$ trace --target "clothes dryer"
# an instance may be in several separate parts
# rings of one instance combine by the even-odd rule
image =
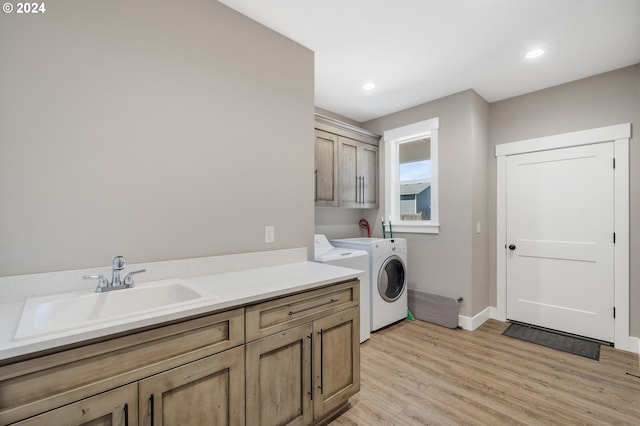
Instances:
[[[370,300],[369,255],[367,251],[347,248],[337,248],[331,245],[325,235],[321,234],[315,234],[315,247],[314,260],[318,262],[360,270],[364,272],[364,276],[360,277],[360,344],[370,338],[371,323],[370,308],[371,304]]]
[[[369,254],[369,274],[371,285],[371,331],[375,331],[395,322],[406,318],[408,306],[407,275],[407,244],[404,238],[383,239],[379,238],[350,238],[332,240],[331,243],[336,247],[364,250]]]

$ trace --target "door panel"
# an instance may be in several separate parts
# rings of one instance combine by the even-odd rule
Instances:
[[[313,422],[311,364],[311,356],[312,324],[304,325],[292,328],[247,344],[246,349],[246,385],[247,389],[246,418],[246,425],[305,425]]]
[[[347,402],[350,397],[359,391],[360,381],[359,309],[356,307],[313,321],[313,338],[314,408],[314,418],[318,419]]]
[[[241,425],[245,424],[244,385],[244,347],[240,346],[184,365],[150,377],[139,382],[140,425],[178,425],[192,426]]]
[[[614,297],[614,248],[613,244],[614,202],[613,143],[598,144],[516,155],[507,158],[507,255],[507,318],[606,341],[614,341],[614,321],[613,317]]]
[[[340,200],[339,205],[353,207],[357,206],[358,202],[358,143],[349,139],[341,137],[339,139],[340,143],[339,162]]]
[[[337,174],[338,158],[338,141],[337,136],[320,130],[316,130],[315,149],[315,197],[316,205],[323,206],[338,206],[338,200],[337,195],[338,189]]]
[[[361,147],[360,161],[358,167],[358,174],[361,175],[363,180],[362,185],[362,201],[366,207],[371,207],[376,206],[378,202],[377,199],[378,190],[377,181],[377,173],[378,161],[377,156],[379,147],[369,146],[363,143]]]

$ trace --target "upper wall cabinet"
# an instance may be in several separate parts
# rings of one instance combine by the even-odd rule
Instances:
[[[338,182],[337,178],[338,162],[338,136],[321,130],[316,129],[315,134],[315,200],[316,206],[338,206]]]
[[[379,191],[378,176],[378,153],[379,136],[370,133],[365,130],[316,114],[315,163],[315,199],[317,207],[370,208],[377,208]]]

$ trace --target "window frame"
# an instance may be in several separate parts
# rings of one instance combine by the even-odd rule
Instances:
[[[438,156],[438,143],[439,117],[385,131],[383,137],[385,148],[385,211],[383,217],[391,222],[393,231],[401,233],[419,233],[438,234],[440,227],[439,223]],[[401,144],[413,141],[430,137],[431,183],[431,220],[412,221],[400,220],[400,191],[399,168],[399,148]]]

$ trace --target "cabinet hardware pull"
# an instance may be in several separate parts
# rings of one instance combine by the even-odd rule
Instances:
[[[308,393],[310,396],[310,400],[313,401],[313,368],[314,370],[313,361],[313,333],[311,333],[311,334],[307,336],[310,340],[310,364],[309,368],[310,376],[310,390]]]
[[[365,186],[365,176],[361,176],[361,204],[364,204],[365,200],[364,192]]]
[[[124,425],[127,426],[129,425],[129,418],[128,407],[128,403],[125,403],[124,406],[124,414],[125,418],[124,421]]]
[[[333,303],[338,301],[338,299],[331,299],[330,301],[326,302],[306,308],[295,311],[289,311],[288,315],[290,316],[313,309],[326,305]]]
[[[317,202],[318,200],[318,169],[315,169],[314,174],[315,183],[314,192],[314,201]]]
[[[323,366],[324,368],[323,361],[323,330],[321,329],[318,333],[320,336],[320,383],[319,387],[321,395],[323,394]]]
[[[150,398],[149,399],[150,403],[150,407],[151,411],[150,420],[151,426],[154,426],[154,394],[151,394]]]

